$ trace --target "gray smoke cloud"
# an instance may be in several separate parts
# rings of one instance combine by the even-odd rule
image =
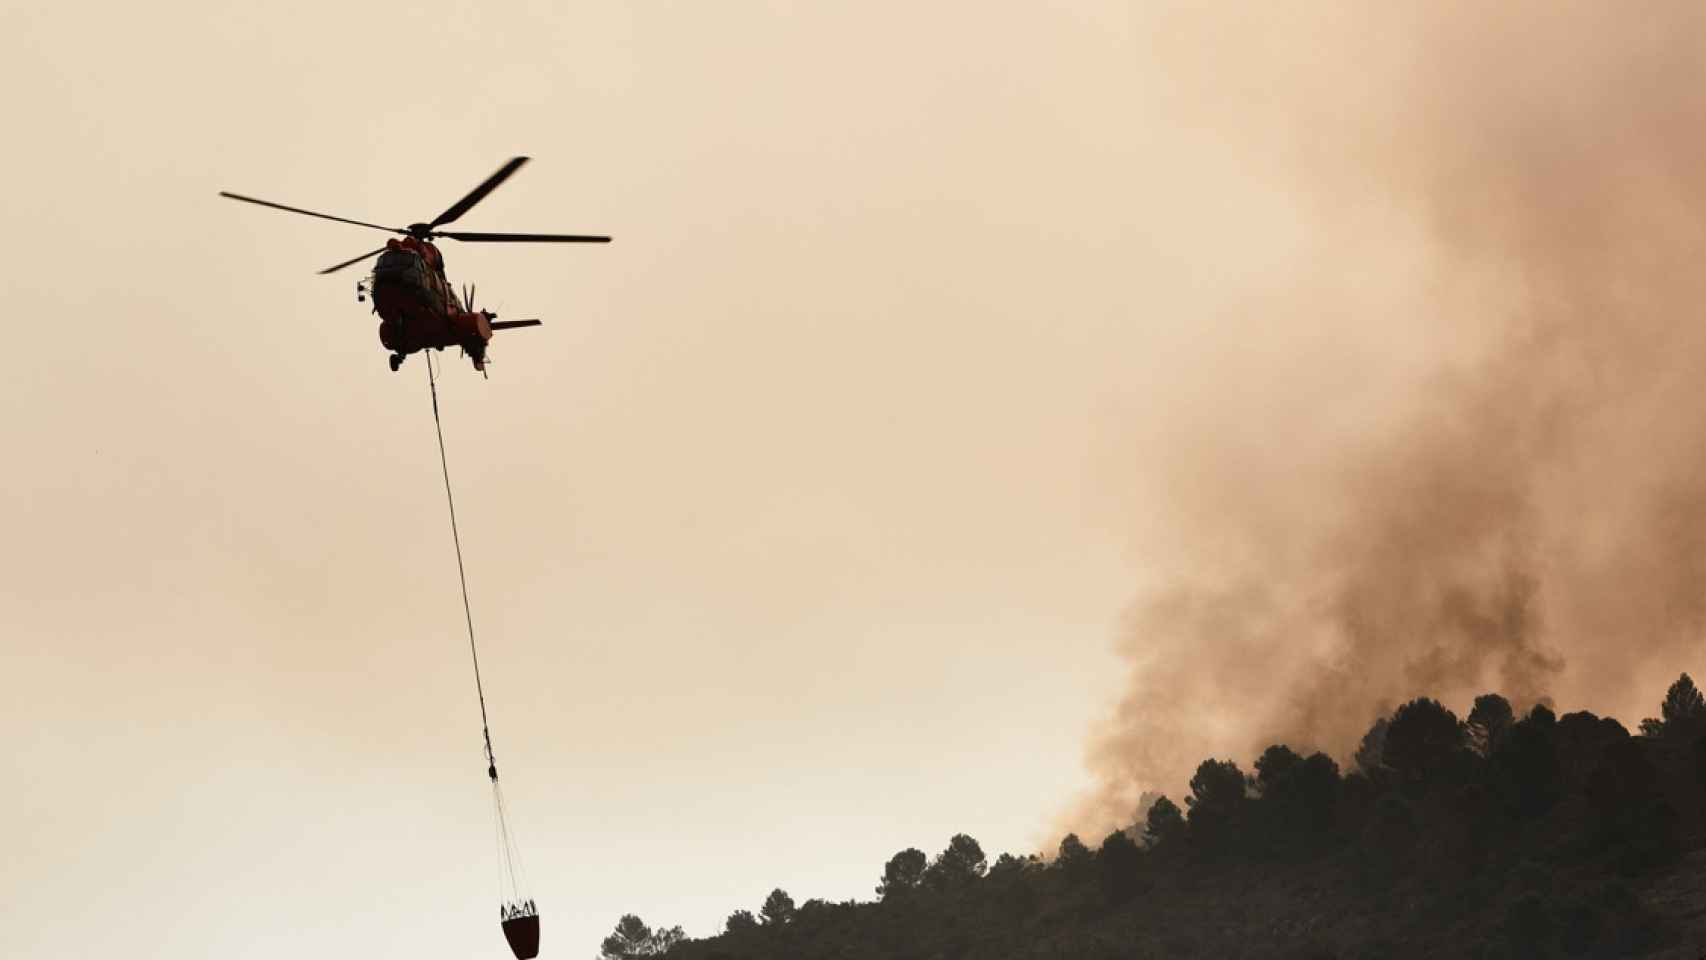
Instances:
[[[1409,698],[1434,695],[1462,713],[1476,693],[1499,690],[1521,706],[1550,695],[1564,708],[1609,712],[1631,725],[1654,706],[1677,671],[1701,667],[1706,606],[1706,57],[1706,14],[1697,3],[1431,5],[1427,13],[1336,7],[1257,29],[1180,10],[1164,21],[1187,51],[1163,56],[1182,111],[1249,139],[1324,219],[1364,217],[1372,204],[1388,228],[1380,242],[1339,249],[1261,305],[1262,323],[1299,340],[1281,359],[1320,384],[1386,377],[1388,389],[1239,398],[1237,378],[1220,371],[1222,413],[1187,423],[1146,455],[1166,496],[1144,557],[1156,565],[1118,643],[1131,678],[1087,752],[1096,787],[1056,824],[1093,837],[1130,822],[1145,789],[1179,795],[1197,762],[1211,756],[1247,762],[1269,742],[1329,751],[1343,762],[1374,718]],[[1421,263],[1389,288],[1390,313],[1366,320],[1418,352],[1409,379],[1328,351],[1316,362],[1306,347],[1317,317],[1344,312],[1380,262]],[[1289,405],[1287,436],[1253,438],[1223,426],[1262,403]]]

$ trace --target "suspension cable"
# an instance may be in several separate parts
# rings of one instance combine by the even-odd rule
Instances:
[[[427,365],[435,426],[457,560],[460,584],[481,715],[485,753],[488,761],[488,775],[495,785],[498,779],[481,677],[473,623],[451,484],[449,476],[436,389],[436,379],[430,351],[423,351]]]

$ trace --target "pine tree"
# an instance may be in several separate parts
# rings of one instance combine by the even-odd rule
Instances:
[[[795,913],[795,903],[791,896],[778,887],[772,891],[761,908],[760,914],[766,925],[775,925],[784,924],[792,920]]]

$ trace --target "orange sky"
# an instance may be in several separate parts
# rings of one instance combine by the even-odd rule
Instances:
[[[624,911],[703,936],[780,884],[797,898],[868,898],[890,854],[968,831],[990,852],[1031,850],[1074,797],[1096,786],[1084,753],[1128,682],[1133,603],[1173,580],[1280,556],[1314,536],[1315,487],[1348,449],[1397,429],[1440,371],[1498,353],[1498,313],[1524,294],[1491,258],[1449,254],[1404,122],[1454,104],[1407,100],[1409,70],[1459,35],[1430,21],[1360,16],[1354,3],[1202,17],[1185,4],[608,4],[493,3],[416,11],[312,2],[265,8],[42,5],[10,14],[0,77],[14,94],[0,242],[14,334],[0,393],[8,481],[0,490],[0,668],[12,788],[0,794],[0,954],[157,956],[503,956],[478,725],[421,363],[391,374],[351,275],[313,272],[374,245],[368,231],[219,200],[221,188],[379,223],[428,219],[516,153],[535,161],[457,224],[464,229],[611,233],[609,247],[444,245],[450,275],[507,317],[543,316],[545,327],[498,336],[490,382],[450,363],[440,390],[500,765],[544,927],[546,956],[588,953]],[[1238,718],[1214,716],[1208,745],[1242,749]]]

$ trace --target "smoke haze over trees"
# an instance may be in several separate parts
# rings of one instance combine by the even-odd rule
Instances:
[[[1496,955],[1637,955],[1666,938],[1661,877],[1684,857],[1697,898],[1706,704],[1685,676],[1706,629],[1706,448],[1700,372],[1706,367],[1706,180],[1696,174],[1706,149],[1706,11],[1693,3],[1658,2],[1635,15],[1596,2],[1446,3],[1405,10],[1340,2],[1330,17],[1170,8],[1167,84],[1155,96],[1186,136],[1221,139],[1240,163],[1285,171],[1281,192],[1300,223],[1295,248],[1270,254],[1281,269],[1242,271],[1239,210],[1203,211],[1233,267],[1203,285],[1214,370],[1172,374],[1169,405],[1131,453],[1146,509],[1135,521],[1147,569],[1117,648],[1129,666],[1128,683],[1086,752],[1097,786],[1059,817],[1053,862],[1005,854],[959,897],[921,882],[922,851],[897,853],[882,874],[882,920],[851,904],[824,906],[817,943],[859,943],[876,955],[995,954],[1023,935],[1087,956],[1118,955],[1168,916],[1185,928],[1250,930],[1255,921],[1277,921],[1300,951],[1327,941],[1400,956],[1435,937],[1435,956],[1491,944]],[[695,945],[688,957],[810,955],[804,925],[792,924],[794,940]],[[1636,718],[1676,679],[1640,737],[1595,711]],[[1211,946],[1161,943],[1158,956],[1248,946],[1233,937]],[[1113,905],[1147,901],[1142,919]]]
[[[1220,144],[1229,175],[1258,168],[1297,233],[1255,253],[1240,244],[1246,209],[1204,209],[1193,350],[1214,357],[1211,369],[1150,370],[1169,402],[1127,448],[1144,569],[1117,647],[1130,674],[1086,751],[1094,788],[1063,811],[1045,845],[1053,860],[1003,854],[994,859],[900,850],[874,876],[881,905],[804,903],[787,923],[732,922],[722,942],[683,944],[684,956],[808,956],[828,943],[865,955],[991,955],[1027,936],[1096,957],[1156,933],[1158,916],[1201,932],[1279,923],[1276,943],[1357,945],[1379,955],[1497,943],[1510,955],[1635,955],[1669,937],[1664,903],[1699,898],[1706,702],[1685,674],[1706,630],[1706,416],[1701,373],[1706,367],[1706,57],[1706,7],[1668,0],[1629,10],[1595,2],[1322,6],[1310,17],[1186,5],[1163,9],[1170,42],[1157,52],[1167,81],[1149,94],[1183,137]],[[1211,934],[1212,945],[1160,942],[1155,956],[1233,949],[1249,941]],[[1664,891],[1679,858],[1693,866],[1687,894]],[[1651,693],[1675,679],[1656,712]]]
[[[1678,856],[1691,856],[1696,901],[1706,703],[1685,676],[1706,629],[1706,403],[1702,403],[1706,291],[1706,7],[1667,0],[1631,11],[1594,2],[1319,6],[1310,15],[1169,7],[1158,108],[1176,118],[1180,137],[1222,143],[1229,172],[1279,170],[1275,204],[1297,219],[1297,235],[1261,257],[1240,246],[1241,209],[1204,210],[1204,275],[1197,348],[1217,358],[1212,370],[1154,371],[1171,402],[1128,449],[1145,570],[1117,647],[1130,676],[1086,752],[1096,787],[1063,812],[1046,846],[1059,852],[1049,864],[1004,854],[962,900],[911,877],[918,850],[883,872],[884,933],[860,934],[849,905],[825,905],[820,938],[930,956],[916,944],[979,942],[924,924],[952,915],[1121,956],[1092,929],[1152,930],[1108,905],[1143,901],[1210,926],[1283,916],[1337,917],[1339,943],[1369,943],[1377,916],[1411,932],[1374,953],[1396,956],[1437,935],[1451,948],[1500,942],[1513,955],[1635,955],[1666,936],[1653,906]],[[1601,713],[1639,719],[1670,680],[1676,681],[1638,736]],[[1314,889],[1327,909],[1314,913],[1275,888]],[[1226,889],[1256,904],[1228,920]],[[752,940],[730,955],[774,956]],[[1120,835],[1147,840],[1133,860]],[[796,922],[791,949],[813,941]]]
[[[1141,521],[1146,559],[1156,560],[1118,646],[1131,668],[1125,692],[1087,751],[1098,787],[1064,814],[1057,832],[1096,836],[1131,817],[1144,790],[1180,793],[1203,756],[1253,756],[1269,737],[1349,763],[1371,721],[1419,695],[1455,702],[1498,688],[1518,716],[1547,697],[1629,715],[1638,691],[1674,674],[1706,625],[1706,491],[1706,411],[1698,386],[1706,352],[1706,272],[1699,269],[1706,236],[1706,14],[1697,4],[1661,2],[1631,13],[1602,3],[1331,5],[1336,16],[1254,18],[1194,9],[1169,13],[1182,51],[1213,44],[1212,66],[1182,55],[1163,103],[1187,130],[1208,128],[1283,177],[1311,228],[1281,278],[1260,277],[1205,335],[1225,360],[1213,387],[1187,386],[1142,460],[1157,507]],[[1484,711],[1469,734],[1479,750],[1508,722]]]

